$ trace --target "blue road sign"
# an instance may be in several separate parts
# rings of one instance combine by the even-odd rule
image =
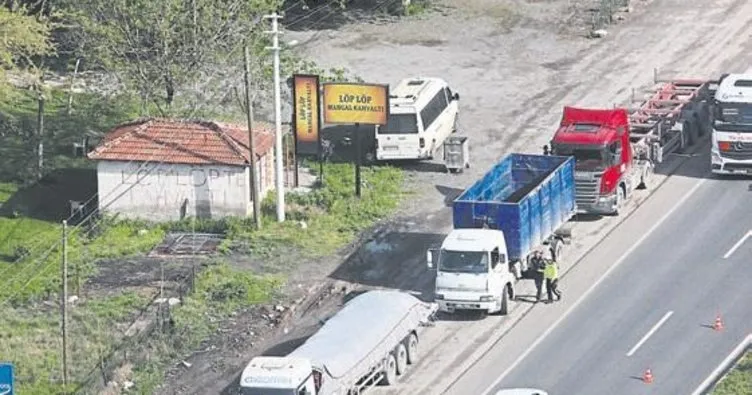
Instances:
[[[14,395],[14,366],[9,363],[0,363],[0,395]]]

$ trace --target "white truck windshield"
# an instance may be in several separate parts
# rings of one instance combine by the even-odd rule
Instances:
[[[460,273],[488,273],[489,257],[487,252],[450,251],[446,250],[441,250],[439,260],[439,270],[443,272]]]
[[[714,126],[716,130],[734,132],[745,132],[752,133],[752,103],[728,103],[716,102],[715,121],[716,121]]]

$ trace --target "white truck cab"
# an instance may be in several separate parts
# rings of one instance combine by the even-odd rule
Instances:
[[[716,174],[743,174],[752,175],[752,69],[742,74],[728,74],[722,78],[716,91],[714,103],[711,154],[711,171]]]
[[[256,357],[252,359],[243,371],[240,378],[240,395],[316,395],[316,389],[314,379],[314,371],[310,361],[303,358]]]
[[[435,298],[441,312],[451,313],[457,310],[484,310],[491,314],[496,313],[507,314],[515,297],[514,287],[515,277],[510,268],[503,231],[490,229],[454,229],[447,236],[439,249],[429,249],[427,255],[427,266],[436,270],[436,279]]]
[[[459,94],[452,92],[446,81],[439,78],[425,77],[415,77],[402,80],[390,93],[389,102],[390,111],[387,124],[376,128],[376,160],[410,160],[431,159],[438,148],[450,134],[456,131],[458,112]]]

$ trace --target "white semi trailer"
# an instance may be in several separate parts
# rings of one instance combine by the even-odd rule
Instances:
[[[243,395],[356,395],[377,384],[389,385],[394,384],[397,377],[405,373],[408,364],[413,364],[417,359],[418,340],[423,327],[428,326],[438,308],[435,304],[423,302],[408,293],[396,291],[377,290],[364,293],[347,302],[342,310],[329,319],[322,328],[297,349],[285,357],[257,357],[252,359],[241,374],[239,391]]]

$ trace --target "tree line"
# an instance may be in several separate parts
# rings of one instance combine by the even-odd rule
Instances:
[[[0,11],[0,30],[5,38],[0,49],[0,60],[3,64],[2,88],[7,90],[20,77],[30,88],[39,84],[45,70],[71,63],[75,60],[83,61],[86,69],[99,71],[115,77],[118,83],[154,106],[161,115],[171,115],[175,110],[177,96],[198,102],[202,93],[210,89],[202,84],[224,74],[233,73],[234,66],[240,66],[242,45],[248,40],[257,54],[262,51],[268,39],[263,33],[262,16],[280,8],[283,2],[276,0],[42,0],[33,1],[6,0]]]

